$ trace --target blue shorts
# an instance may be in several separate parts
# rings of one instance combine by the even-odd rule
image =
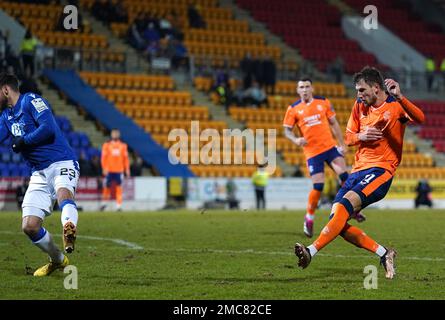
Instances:
[[[307,161],[307,165],[309,172],[311,176],[318,173],[323,172],[324,172],[324,162],[327,162],[329,164],[335,159],[338,157],[343,157],[343,155],[338,151],[336,147],[334,147],[318,155],[308,159]]]
[[[385,197],[391,185],[394,176],[388,171],[382,168],[375,167],[373,168],[362,170],[357,172],[351,173],[340,190],[338,192],[334,201],[334,203],[339,202],[347,192],[351,190],[355,192],[360,196],[362,203],[361,207],[362,209],[373,203],[377,202]]]
[[[105,180],[105,183],[108,188],[111,187],[112,182],[115,182],[117,186],[122,184],[122,173],[108,173]]]

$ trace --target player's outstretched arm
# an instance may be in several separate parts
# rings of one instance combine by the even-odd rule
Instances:
[[[307,141],[304,138],[300,137],[296,137],[292,130],[292,128],[285,126],[284,125],[285,130],[284,132],[285,136],[295,144],[298,146],[302,147],[306,145],[307,145]]]
[[[399,83],[392,79],[385,79],[385,85],[387,86],[387,90],[390,94],[396,98],[410,118],[413,121],[420,124],[424,122],[425,118],[423,111],[407,99],[401,92],[400,88]]]
[[[413,121],[419,124],[422,124],[425,120],[425,116],[422,110],[411,102],[405,97],[403,97],[401,101],[399,101],[403,108],[410,118]]]

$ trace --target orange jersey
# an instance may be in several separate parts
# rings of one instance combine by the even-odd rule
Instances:
[[[389,96],[386,100],[380,107],[376,108],[372,106],[367,107],[359,99],[355,103],[351,115],[348,122],[346,135],[356,134],[359,133],[368,127],[374,127],[383,131],[383,138],[377,141],[368,142],[358,141],[358,149],[355,155],[355,161],[352,172],[358,171],[375,167],[379,167],[387,170],[393,175],[396,169],[401,162],[403,146],[403,140],[406,123],[411,120],[400,103],[396,101],[393,97]]]
[[[305,138],[308,144],[302,148],[307,159],[311,158],[328,150],[336,146],[336,142],[332,134],[328,120],[336,115],[328,99],[318,96],[314,96],[312,101],[308,104],[300,100],[289,106],[285,115],[283,126],[292,128],[296,125],[298,126],[301,136]]]
[[[102,168],[111,173],[122,173],[129,170],[129,162],[127,144],[120,141],[115,141],[111,140],[105,143],[102,148],[101,161]]]

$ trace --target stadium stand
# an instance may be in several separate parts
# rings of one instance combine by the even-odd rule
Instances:
[[[346,73],[353,73],[360,69],[365,65],[373,65],[383,70],[387,70],[387,67],[378,63],[376,59],[372,54],[362,51],[358,44],[352,40],[346,39],[340,26],[341,16],[336,7],[321,0],[317,0],[309,2],[305,1],[286,0],[275,3],[265,0],[238,0],[237,4],[241,7],[250,11],[254,18],[266,24],[271,31],[278,35],[280,35],[287,44],[298,49],[304,58],[315,62],[319,70],[327,71],[328,65],[334,61],[338,57],[342,57]],[[296,18],[295,12],[299,13]]]
[[[60,26],[63,16],[63,6],[59,4],[24,3],[16,2],[0,1],[0,6],[6,13],[13,17],[33,33],[32,34],[44,44],[51,47],[68,50],[75,49],[81,54],[81,58],[84,63],[92,63],[96,61],[102,61],[111,63],[116,65],[121,65],[125,58],[125,53],[114,50],[110,50],[108,42],[104,36],[92,34],[91,27],[86,23],[80,23],[79,29],[81,33],[69,31]]]
[[[417,101],[418,104],[422,106],[426,116],[426,120],[424,124],[419,128],[418,133],[421,138],[431,140],[433,145],[438,152],[445,152],[445,142],[442,137],[445,137],[445,129],[442,127],[445,122],[445,103],[436,101],[437,102],[427,101]]]
[[[161,175],[235,176],[247,177],[255,170],[255,165],[221,166],[209,166],[191,165],[189,169],[183,166],[175,171],[167,165],[161,165],[162,161],[167,162],[167,149],[176,141],[169,141],[168,134],[172,129],[182,129],[190,133],[190,120],[200,120],[200,129],[213,128],[222,134],[228,123],[213,120],[207,106],[194,105],[191,92],[177,90],[173,78],[167,75],[110,73],[86,71],[80,72],[80,77],[92,87],[86,86],[75,73],[49,70],[44,74],[72,100],[79,104],[108,128],[123,124],[130,129],[120,130],[133,141],[129,146],[140,152],[146,162],[153,165]],[[96,12],[92,13],[106,24],[117,37],[126,38],[131,27],[141,13],[159,22],[163,19],[170,19],[171,24],[179,28],[179,37],[196,66],[210,65],[214,70],[221,67],[237,68],[248,53],[257,58],[272,57],[278,66],[283,66],[282,53],[279,47],[269,45],[267,37],[259,32],[251,32],[247,22],[234,19],[234,9],[220,8],[217,0],[198,0],[193,2],[205,21],[205,28],[193,28],[187,16],[190,1],[185,0],[157,2],[153,1],[125,0],[119,7],[122,11],[122,19],[102,19]],[[339,56],[343,58],[347,73],[358,71],[366,63],[385,69],[371,54],[363,52],[355,42],[345,38],[340,27],[340,13],[338,9],[320,0],[300,5],[300,1],[286,0],[274,5],[264,0],[237,0],[240,6],[249,10],[255,18],[267,25],[271,31],[281,36],[288,44],[299,49],[303,57],[315,62],[320,70],[326,71],[329,64]],[[116,55],[110,48],[106,37],[94,33],[89,25],[85,23],[81,33],[59,32],[57,24],[60,17],[61,5],[26,4],[14,2],[1,2],[0,7],[27,27],[44,43],[53,47],[93,49],[97,52],[84,51],[83,60],[87,60],[95,55],[98,60],[124,61],[125,57]],[[290,165],[300,165],[307,175],[301,151],[283,136],[282,121],[286,107],[297,100],[294,81],[278,80],[273,89],[268,91],[267,100],[257,108],[232,104],[228,110],[229,116],[251,129],[263,129],[274,128],[278,131],[277,148],[284,160]],[[314,82],[316,93],[328,97],[335,108],[340,125],[345,128],[354,99],[349,97],[344,84]],[[431,140],[438,151],[445,152],[445,145],[442,140],[443,104],[423,101],[421,105],[432,115],[422,127],[417,129],[420,137]],[[405,146],[405,153],[402,167],[398,174],[403,177],[415,176],[413,168],[425,170],[425,174],[442,174],[428,154],[420,154],[413,143],[409,142]],[[204,74],[200,74],[192,80],[196,89],[208,93],[214,102],[220,102],[213,91],[216,79]],[[69,140],[80,152],[95,153],[83,150],[90,147],[83,134],[69,133]],[[401,9],[396,2],[380,3],[399,16]],[[80,0],[81,7],[94,12],[95,0]],[[237,77],[229,80],[230,89],[234,90],[242,83]],[[247,155],[233,149],[230,157],[245,160]],[[181,162],[190,163],[192,154],[177,156]],[[221,149],[210,156],[222,162],[223,154]],[[347,0],[353,6],[361,6],[363,1]],[[432,33],[438,31],[423,24],[423,30]],[[296,70],[298,66],[294,62],[284,67]],[[136,141],[136,137],[147,142],[147,147]],[[296,20],[294,13],[296,7],[301,13]],[[347,157],[348,163],[352,163],[352,154]],[[283,175],[280,168],[275,175]],[[59,119],[60,126],[67,124]],[[311,24],[311,28],[305,28],[306,24]],[[318,41],[311,41],[316,36]],[[219,141],[222,146],[222,136]],[[201,147],[206,143],[200,142]]]
[[[191,120],[199,121],[199,130],[212,129],[217,131],[221,136],[219,143],[220,149],[209,156],[222,164],[224,155],[222,151],[223,141],[223,130],[228,128],[224,121],[214,121],[210,119],[208,108],[204,106],[194,106],[190,93],[174,91],[173,79],[167,76],[139,75],[81,72],[81,77],[90,84],[97,87],[97,92],[116,105],[117,109],[131,118],[141,127],[145,129],[155,141],[166,148],[170,148],[176,141],[169,141],[169,133],[175,129],[181,129],[190,134],[191,130]],[[255,169],[255,165],[241,165],[216,167],[193,164],[189,167],[197,176],[235,176],[249,176]],[[243,151],[236,152],[232,150],[231,159],[237,158],[241,163],[247,163],[247,153]],[[192,153],[184,155],[179,154],[175,155],[181,163],[190,164]],[[277,170],[276,175],[281,176],[281,171]],[[201,148],[205,143],[201,141]]]
[[[113,105],[98,94],[93,88],[88,85],[73,71],[45,70],[43,75],[46,77],[72,101],[81,106],[96,119],[100,119],[101,123],[108,129],[117,128],[121,131],[123,140],[126,141],[129,147],[137,152],[146,163],[152,165],[160,175],[168,177],[173,176],[183,176],[181,177],[193,176],[192,172],[186,166],[180,165],[172,165],[168,160],[168,154],[167,150],[158,145],[142,128],[138,126],[131,120],[117,110]]]
[[[436,65],[440,65],[443,58],[445,58],[445,36],[442,32],[440,27],[436,25],[422,21],[420,16],[411,11],[411,4],[407,1],[390,1],[378,0],[373,2],[379,9],[379,21],[396,33],[401,38],[410,44],[420,52],[424,54],[433,56],[436,61]],[[368,3],[364,0],[344,0],[349,5],[359,11]]]
[[[255,57],[262,56],[269,56],[273,58],[280,68],[293,72],[297,70],[297,64],[293,61],[280,61],[282,54],[279,47],[268,45],[263,34],[250,32],[247,21],[235,20],[231,9],[217,7],[217,1],[199,1],[193,2],[198,8],[205,21],[205,29],[191,28],[187,13],[189,1],[171,2],[145,2],[136,0],[125,2],[128,15],[128,22],[122,23],[110,23],[110,28],[117,37],[128,37],[133,24],[138,22],[141,14],[145,14],[145,21],[152,21],[156,23],[163,18],[167,19],[179,29],[182,36],[177,38],[183,42],[189,55],[193,56],[193,63],[198,67],[209,64],[213,67],[222,67],[227,65],[233,68],[239,67],[239,62],[247,53]],[[93,10],[94,0],[81,0],[81,5],[91,11]]]

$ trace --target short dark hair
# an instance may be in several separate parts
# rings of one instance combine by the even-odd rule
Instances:
[[[364,82],[371,86],[372,85],[376,84],[383,90],[385,89],[383,77],[380,71],[374,67],[366,66],[359,72],[354,74],[353,78],[354,84],[357,84],[360,80],[364,80]]]
[[[312,79],[308,77],[305,76],[300,78],[299,79],[297,82],[303,81],[304,82],[309,81],[312,85]]]
[[[18,92],[19,90],[19,82],[16,76],[11,74],[5,73],[7,72],[4,72],[0,73],[0,88],[4,86],[5,85],[9,86],[12,90]]]

